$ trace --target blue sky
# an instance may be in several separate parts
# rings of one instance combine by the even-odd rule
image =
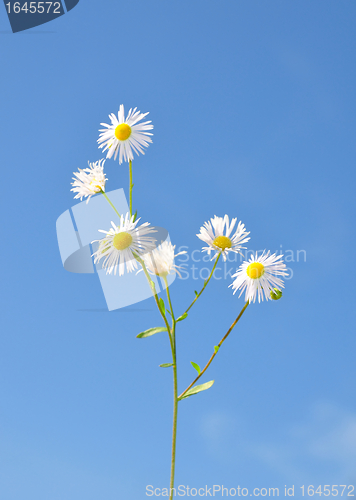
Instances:
[[[300,485],[356,484],[355,329],[353,267],[355,204],[355,4],[349,1],[235,1],[123,2],[82,0],[68,15],[29,31],[12,35],[4,7],[0,12],[1,110],[2,218],[3,252],[0,354],[0,496],[6,500],[146,499],[145,485],[168,486],[171,430],[171,372],[157,367],[169,359],[169,345],[164,335],[138,341],[136,333],[161,324],[152,299],[109,313],[96,275],[70,274],[62,268],[54,225],[59,215],[75,204],[70,188],[72,172],[102,158],[96,143],[99,125],[122,104],[149,112],[154,125],[153,145],[134,162],[134,204],[143,220],[167,229],[174,244],[188,247],[189,253],[202,247],[196,235],[205,219],[226,213],[243,221],[251,234],[249,249],[289,250],[296,258],[288,263],[294,277],[287,281],[283,301],[251,305],[204,379],[216,379],[213,388],[180,404],[176,485],[269,488],[295,485],[295,498],[301,498]],[[243,305],[243,299],[232,295],[229,278],[211,283],[178,332],[179,384],[182,391],[195,375],[190,360],[203,365]],[[201,282],[193,278],[192,264],[200,270],[210,264],[188,260],[189,279],[173,282],[172,295],[176,311],[184,311]],[[127,166],[107,161],[108,189],[128,188]],[[297,250],[304,250],[307,258],[296,261]]]

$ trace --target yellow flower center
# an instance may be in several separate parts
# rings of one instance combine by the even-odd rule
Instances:
[[[120,141],[124,141],[126,140],[130,137],[131,133],[131,128],[128,124],[124,123],[120,124],[115,128],[115,134],[116,138]]]
[[[254,262],[248,265],[246,272],[249,277],[253,279],[257,279],[264,275],[265,269],[264,265],[259,262]]]
[[[113,239],[113,246],[118,250],[123,250],[129,247],[131,244],[133,240],[132,235],[126,232],[121,232],[117,234],[116,234]]]
[[[91,181],[90,185],[90,189],[94,192],[97,193],[99,193],[102,189],[100,185],[96,179],[95,178]]]
[[[225,236],[219,236],[215,238],[213,242],[213,245],[219,248],[223,251],[227,248],[231,248],[232,246],[232,244],[231,239]]]

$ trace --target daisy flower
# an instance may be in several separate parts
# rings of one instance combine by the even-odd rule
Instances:
[[[112,222],[112,228],[108,231],[98,230],[106,235],[99,242],[99,249],[93,254],[95,264],[104,258],[103,267],[107,269],[107,274],[111,274],[113,270],[115,275],[118,267],[120,276],[124,274],[126,263],[126,268],[127,272],[134,271],[138,266],[135,255],[142,257],[146,253],[152,251],[155,247],[155,238],[146,235],[157,231],[153,228],[149,227],[149,223],[145,223],[137,227],[139,220],[134,221],[134,216],[130,216],[128,212],[125,217],[121,215],[119,227]]]
[[[161,277],[165,277],[172,272],[176,272],[180,276],[181,276],[178,270],[181,267],[174,265],[174,258],[180,255],[188,252],[184,251],[174,254],[175,246],[173,246],[171,242],[164,241],[156,248],[149,254],[145,254],[143,258],[145,265],[150,273],[157,275]]]
[[[250,260],[244,262],[232,277],[235,279],[231,285],[235,293],[239,289],[241,289],[240,296],[246,289],[245,301],[254,302],[258,295],[258,301],[263,301],[264,295],[266,300],[273,299],[271,292],[276,294],[276,289],[280,292],[284,285],[281,276],[287,276],[286,267],[282,260],[282,255],[271,254],[269,251],[267,253],[263,252],[261,256],[251,256]]]
[[[95,194],[105,191],[105,184],[107,179],[103,171],[104,167],[105,159],[103,159],[94,163],[88,163],[90,168],[83,169],[79,169],[79,172],[75,172],[73,178],[74,182],[70,184],[74,187],[70,190],[76,193],[75,199],[79,198],[82,200],[83,197],[88,197],[87,202],[88,203],[91,197]]]
[[[215,216],[209,222],[205,222],[204,224],[200,229],[200,233],[196,236],[209,245],[207,247],[203,247],[202,251],[206,251],[209,255],[213,252],[215,252],[212,259],[216,258],[221,253],[223,256],[224,261],[226,261],[227,254],[231,251],[237,253],[244,247],[240,246],[251,238],[246,236],[251,233],[246,231],[244,224],[239,222],[233,236],[230,236],[237,220],[237,218],[232,219],[231,224],[229,224],[229,218],[226,214],[224,218]]]
[[[111,114],[109,116],[111,124],[100,123],[107,128],[98,130],[101,132],[98,140],[99,148],[104,148],[103,152],[107,150],[107,158],[111,158],[115,153],[114,161],[119,153],[119,162],[133,160],[133,152],[144,154],[143,147],[147,147],[152,141],[150,137],[154,134],[146,131],[154,129],[150,121],[139,123],[148,113],[142,113],[135,108],[134,110],[130,109],[126,118],[124,112],[124,106],[120,105],[118,116]]]

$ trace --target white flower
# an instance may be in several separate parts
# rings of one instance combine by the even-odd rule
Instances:
[[[267,253],[263,252],[261,256],[252,256],[249,261],[244,262],[232,277],[236,278],[231,285],[235,293],[239,289],[241,289],[240,296],[246,289],[245,301],[254,302],[258,294],[258,301],[263,301],[263,294],[267,300],[271,299],[270,291],[275,292],[274,287],[280,290],[285,287],[280,276],[287,276],[286,267],[282,260],[283,255],[270,254],[269,250]]]
[[[210,255],[212,251],[215,252],[212,259],[217,257],[221,252],[225,262],[227,254],[231,251],[237,253],[244,247],[240,246],[251,238],[246,236],[251,233],[246,231],[244,224],[239,222],[234,235],[230,237],[236,222],[237,218],[232,219],[231,224],[229,224],[229,218],[226,214],[224,218],[215,216],[209,222],[205,222],[203,226],[200,229],[200,233],[196,236],[209,245],[208,247],[203,247],[202,251],[206,251]]]
[[[183,251],[176,254],[174,254],[175,246],[173,246],[171,242],[164,241],[156,248],[149,254],[145,254],[143,258],[145,265],[150,273],[157,275],[161,277],[165,277],[172,272],[176,272],[180,276],[178,269],[181,267],[174,265],[174,258],[181,254],[185,254],[187,251]]]
[[[103,171],[104,167],[105,159],[104,159],[94,163],[88,163],[90,168],[83,169],[79,169],[79,172],[75,172],[73,179],[74,181],[71,185],[74,187],[70,190],[77,193],[74,199],[79,198],[82,200],[83,197],[88,197],[87,202],[88,203],[92,195],[96,194],[100,192],[105,191],[105,184],[107,179]]]
[[[108,150],[107,154],[107,158],[111,158],[114,154],[115,161],[119,152],[119,163],[121,164],[123,159],[125,161],[133,160],[133,151],[144,154],[143,147],[147,147],[152,141],[150,137],[154,134],[146,131],[153,129],[153,125],[148,121],[137,124],[149,113],[142,113],[135,108],[134,110],[130,109],[126,119],[124,113],[124,106],[121,104],[117,118],[114,114],[110,114],[111,125],[100,123],[107,128],[98,130],[101,132],[98,140],[99,148],[104,148],[103,151]]]
[[[145,223],[140,226],[136,227],[140,219],[133,221],[134,217],[127,213],[125,217],[122,215],[120,219],[120,224],[118,227],[111,221],[112,227],[109,231],[98,230],[106,235],[102,240],[95,240],[99,242],[99,249],[93,254],[95,263],[99,262],[104,257],[103,268],[107,268],[107,274],[111,274],[114,269],[115,276],[118,266],[120,276],[124,274],[125,268],[125,262],[127,272],[134,271],[138,266],[135,256],[136,255],[142,258],[145,253],[152,251],[155,247],[155,238],[146,235],[157,231],[153,228],[149,227],[149,223]]]

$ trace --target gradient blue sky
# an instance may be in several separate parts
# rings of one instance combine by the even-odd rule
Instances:
[[[174,244],[188,246],[189,252],[202,247],[195,235],[204,221],[215,214],[237,216],[251,232],[250,249],[305,250],[307,259],[288,263],[293,272],[282,301],[251,306],[219,355],[204,380],[216,379],[213,389],[185,401],[180,405],[176,483],[196,487],[217,484],[233,487],[296,487],[295,498],[300,498],[301,484],[356,484],[356,392],[354,286],[355,210],[355,3],[349,0],[157,1],[132,0],[128,2],[81,0],[77,7],[57,20],[24,33],[11,34],[5,8],[0,9],[2,217],[2,303],[0,349],[0,498],[6,500],[143,500],[146,485],[168,486],[171,430],[171,372],[157,367],[170,359],[165,335],[143,340],[134,338],[141,330],[161,324],[152,299],[108,314],[97,276],[70,274],[63,269],[56,239],[55,220],[75,202],[69,190],[73,171],[101,158],[96,142],[99,125],[122,104],[149,112],[155,127],[153,145],[134,162],[134,203],[144,221],[167,228]],[[189,360],[203,364],[244,303],[232,294],[228,280],[213,281],[178,332],[179,382],[182,391],[195,374]],[[177,312],[183,311],[201,283],[192,277],[191,264],[200,269],[210,264],[189,261],[190,279],[175,282],[171,291]],[[106,163],[110,189],[128,186],[127,166],[111,161]]]

